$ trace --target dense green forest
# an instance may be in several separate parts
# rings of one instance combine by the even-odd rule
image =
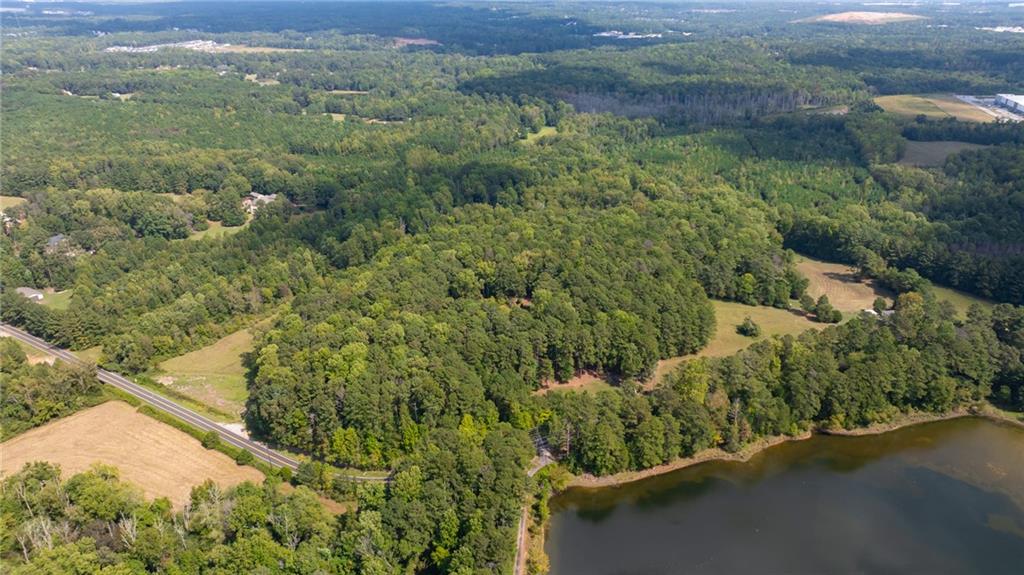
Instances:
[[[246,426],[255,436],[308,457],[290,495],[278,491],[279,477],[225,491],[200,485],[184,511],[144,498],[107,467],[63,479],[52,465],[34,465],[4,479],[2,556],[15,573],[509,573],[522,503],[543,481],[530,480],[531,433],[547,441],[567,470],[599,475],[654,466],[714,446],[733,452],[759,438],[823,427],[860,427],[916,411],[940,413],[989,403],[1024,410],[1024,124],[887,112],[874,103],[878,95],[1024,93],[1024,37],[986,29],[1020,22],[1010,7],[906,6],[927,19],[876,26],[805,22],[833,8],[805,3],[725,3],[713,10],[690,4],[257,3],[15,4],[4,15],[2,155],[3,232],[0,241],[0,319],[74,350],[97,348],[100,365],[125,373],[149,375],[161,363],[260,322],[246,360]],[[3,438],[104,399],[88,370],[29,364],[20,348],[5,340],[0,347]],[[732,356],[684,360],[657,383],[658,362],[704,351],[717,335],[715,304],[723,301],[815,319],[824,330],[762,340]],[[894,297],[869,312],[840,313],[827,298],[812,299],[797,254],[848,264]],[[983,297],[989,305],[958,314],[936,296],[936,285]],[[355,487],[332,468],[391,470],[391,483]],[[540,391],[594,373],[612,384],[598,393]],[[953,152],[926,165],[906,161],[916,144],[954,142]],[[41,305],[15,292],[22,287],[70,291],[65,305]],[[334,519],[321,508],[312,491],[356,501],[357,508]],[[773,335],[752,320],[738,326],[746,336]]]

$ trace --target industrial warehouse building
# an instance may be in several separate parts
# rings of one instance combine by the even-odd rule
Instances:
[[[1024,113],[1024,95],[1004,94],[998,94],[995,99],[995,104],[1014,112],[1019,113]]]

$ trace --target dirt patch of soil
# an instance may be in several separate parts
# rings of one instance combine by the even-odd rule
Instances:
[[[111,401],[29,431],[0,444],[0,450],[3,454],[0,476],[19,471],[26,462],[46,461],[60,465],[65,477],[84,471],[97,462],[119,468],[122,479],[140,487],[147,498],[167,497],[177,509],[189,500],[191,488],[209,478],[224,488],[246,481],[261,482],[265,476],[255,468],[238,465],[225,454],[203,448],[199,441],[185,433],[142,414],[125,402]]]
[[[555,381],[549,380],[542,382],[541,387],[534,392],[535,395],[543,395],[553,391],[559,391],[578,390],[583,391],[592,389],[596,391],[600,389],[610,388],[611,384],[602,375],[592,372],[584,372],[563,383]]]

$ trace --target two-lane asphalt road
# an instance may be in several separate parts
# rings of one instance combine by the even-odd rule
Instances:
[[[274,467],[286,467],[296,471],[299,465],[298,461],[225,428],[213,421],[158,394],[145,388],[116,373],[97,368],[97,376],[99,380],[134,396],[153,407],[177,418],[201,430],[216,432],[225,443],[250,452],[258,459]],[[0,334],[8,335],[42,351],[74,365],[88,365],[83,360],[66,350],[50,344],[44,340],[12,326],[0,322]],[[351,474],[345,477],[354,481],[390,481],[389,476]]]
[[[180,419],[191,425],[204,431],[216,431],[224,442],[236,447],[250,451],[257,459],[276,467],[286,467],[297,470],[299,462],[229,430],[207,418],[135,383],[120,375],[103,369],[97,369],[97,376],[99,380],[115,387],[140,399],[153,407]],[[0,324],[0,331],[29,345],[74,365],[86,365],[86,363],[70,352],[50,344],[38,337],[6,324]]]

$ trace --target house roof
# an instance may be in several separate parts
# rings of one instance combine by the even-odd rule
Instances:
[[[45,296],[42,291],[33,288],[27,287],[19,287],[14,290],[19,294],[30,299],[41,299]]]

